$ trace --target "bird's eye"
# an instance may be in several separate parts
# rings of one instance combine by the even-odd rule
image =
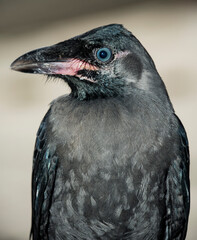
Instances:
[[[97,58],[101,61],[104,62],[106,62],[110,60],[112,56],[112,51],[108,48],[100,48],[96,53]]]

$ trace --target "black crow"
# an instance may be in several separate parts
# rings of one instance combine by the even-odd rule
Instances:
[[[52,46],[34,50],[20,57],[12,63],[11,68],[21,72],[45,74],[50,77],[59,78],[69,84],[72,93],[59,97],[53,101],[38,130],[33,161],[32,194],[32,240],[72,240],[76,239],[91,240],[97,239],[168,240],[181,240],[185,239],[187,228],[190,201],[189,194],[189,154],[187,137],[183,126],[175,113],[169,98],[164,84],[157,71],[153,61],[150,56],[138,40],[121,25],[113,24],[94,29],[88,32]]]

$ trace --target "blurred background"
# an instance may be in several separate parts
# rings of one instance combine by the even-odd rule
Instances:
[[[45,0],[41,1],[37,0],[0,0],[0,111],[0,210],[0,240],[28,240],[31,221],[31,185],[32,157],[36,133],[41,120],[48,108],[48,104],[56,97],[69,92],[68,88],[63,82],[55,81],[46,82],[45,77],[11,71],[9,67],[12,61],[26,52],[41,47],[54,44],[99,26],[111,23],[121,23],[133,33],[142,43],[155,61],[158,70],[165,83],[177,114],[181,119],[187,131],[190,143],[191,159],[191,212],[187,240],[197,240],[197,151],[196,143],[197,123],[197,1],[170,1],[110,0],[106,1],[102,0],[71,0]]]

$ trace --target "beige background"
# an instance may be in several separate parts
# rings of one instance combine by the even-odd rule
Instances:
[[[24,53],[33,49],[53,44],[84,32],[98,26],[111,23],[121,23],[132,32],[143,44],[155,61],[157,68],[165,83],[177,114],[181,119],[187,131],[190,143],[191,159],[191,212],[187,240],[197,240],[197,148],[196,144],[197,120],[197,5],[194,1],[168,1],[151,3],[147,1],[138,3],[126,1],[130,3],[114,8],[112,4],[105,8],[100,6],[99,11],[92,6],[93,11],[86,10],[83,14],[70,15],[66,18],[50,17],[51,21],[41,19],[32,25],[28,22],[23,29],[24,21],[13,17],[14,10],[10,7],[11,15],[7,10],[7,21],[4,17],[5,25],[0,24],[0,65],[0,154],[0,240],[23,240],[28,239],[31,219],[31,170],[33,149],[37,129],[42,118],[47,110],[50,101],[69,90],[64,83],[57,81],[52,81],[45,83],[45,76],[26,74],[10,71],[9,66],[13,60]],[[25,17],[32,14],[30,9],[25,10]],[[74,9],[79,10],[76,4]],[[19,18],[23,15],[18,14]]]

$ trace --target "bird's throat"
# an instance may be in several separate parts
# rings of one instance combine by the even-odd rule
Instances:
[[[108,86],[104,86],[106,85],[98,82],[94,82],[94,83],[87,80],[81,79],[79,80],[78,78],[74,77],[64,77],[65,83],[66,81],[71,89],[71,96],[78,99],[79,100],[86,100],[102,98],[110,98],[120,96],[118,97],[123,97],[125,94],[125,86],[121,85],[111,88]]]

